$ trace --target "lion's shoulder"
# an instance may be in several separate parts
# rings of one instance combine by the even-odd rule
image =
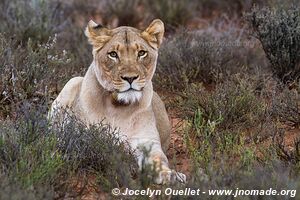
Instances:
[[[71,79],[66,83],[66,84],[58,96],[56,100],[58,102],[65,107],[72,107],[72,105],[75,100],[79,94],[81,86],[83,79],[83,77],[75,77]]]

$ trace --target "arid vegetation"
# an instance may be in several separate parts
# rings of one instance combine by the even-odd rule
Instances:
[[[287,1],[233,0],[230,4],[226,1],[166,0],[159,1],[135,0],[75,0],[71,1],[55,0],[51,1],[35,0],[1,0],[0,5],[0,184],[0,199],[28,199],[101,198],[112,199],[111,189],[128,187],[134,189],[167,187],[154,185],[150,181],[156,175],[147,165],[139,171],[131,148],[117,137],[119,130],[114,130],[107,124],[100,124],[94,127],[86,127],[74,117],[69,124],[60,129],[48,123],[47,116],[48,107],[56,97],[66,82],[72,77],[84,74],[92,60],[91,49],[83,33],[84,27],[91,18],[110,28],[122,25],[128,25],[143,28],[152,18],[160,18],[165,22],[166,30],[165,39],[159,53],[159,58],[154,83],[155,90],[162,96],[174,125],[172,136],[181,142],[180,146],[172,142],[168,153],[173,166],[178,169],[187,164],[188,185],[178,184],[171,186],[175,188],[224,189],[300,189],[300,52],[300,5],[298,1]],[[289,199],[289,196],[272,196],[247,198],[243,196],[239,199]],[[201,199],[232,199],[232,196],[208,196],[202,195]],[[143,195],[135,199],[150,199]],[[170,199],[182,199],[182,196],[174,196]],[[185,199],[200,199],[196,195]],[[166,199],[162,195],[157,199]]]

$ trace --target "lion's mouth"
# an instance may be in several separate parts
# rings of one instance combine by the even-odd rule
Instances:
[[[117,93],[121,93],[132,92],[141,92],[141,90],[139,90],[132,88],[130,88],[124,91],[120,91]]]
[[[139,89],[138,89],[131,87],[125,90],[116,90],[117,93],[121,93],[132,92],[142,92],[143,91],[143,87]]]

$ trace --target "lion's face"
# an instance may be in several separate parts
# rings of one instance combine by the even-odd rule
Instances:
[[[100,83],[106,90],[111,91],[115,99],[126,104],[133,103],[139,100],[142,96],[143,89],[147,83],[151,81],[155,70],[158,52],[158,48],[161,43],[164,31],[163,23],[159,20],[154,20],[144,32],[131,27],[121,27],[110,30],[100,27],[92,22],[90,22],[86,30],[86,34],[93,46],[93,51],[95,67],[95,71],[97,78]]]

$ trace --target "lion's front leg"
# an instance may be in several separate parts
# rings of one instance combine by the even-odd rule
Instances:
[[[182,173],[174,171],[176,170],[171,170],[169,167],[168,161],[166,156],[163,152],[159,141],[154,142],[153,140],[151,141],[147,141],[139,139],[137,140],[131,141],[132,146],[137,146],[137,155],[139,167],[141,170],[143,166],[143,164],[148,164],[152,165],[157,173],[158,174],[154,181],[157,184],[162,184],[173,183],[177,182],[184,183],[186,182],[186,176]],[[150,152],[147,151],[150,150]]]
[[[158,173],[158,175],[155,180],[155,183],[158,184],[174,183],[177,182],[184,183],[186,182],[186,178],[185,174],[178,172],[169,168],[167,157],[165,155],[162,151],[155,151],[151,152],[150,150],[149,158],[149,162],[153,164],[155,166],[156,170]]]
[[[137,150],[138,161],[140,169],[143,167],[143,163],[150,164],[154,167],[158,174],[157,178],[155,179],[155,183],[160,184],[173,183],[177,181],[182,183],[186,183],[186,176],[183,174],[170,169],[167,158],[162,149],[159,134],[156,127],[154,117],[152,112],[144,113],[137,118],[132,130],[133,134],[129,139],[129,141],[132,147]],[[145,157],[144,149],[149,151]]]

